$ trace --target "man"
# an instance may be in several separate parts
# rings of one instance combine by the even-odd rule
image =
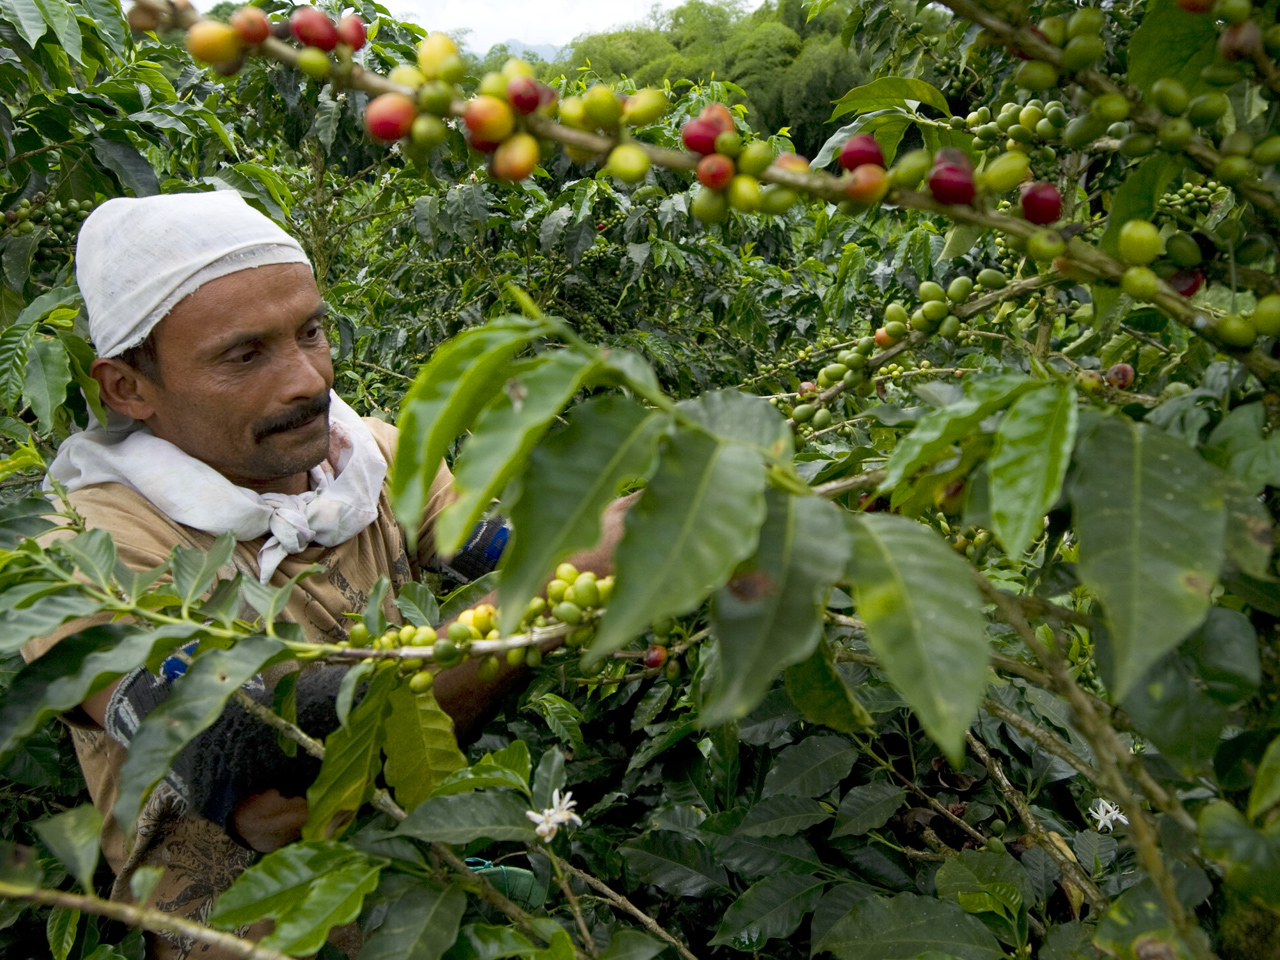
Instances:
[[[347,611],[361,612],[378,577],[387,577],[395,592],[432,561],[430,523],[449,500],[451,475],[443,465],[433,485],[416,556],[408,553],[405,534],[392,517],[384,481],[397,437],[393,426],[359,417],[332,392],[333,366],[322,324],[325,307],[300,244],[232,192],[108,200],[84,222],[77,247],[77,275],[98,357],[91,369],[112,419],[64,442],[50,471],[89,526],[111,532],[123,563],[140,571],[161,564],[175,545],[208,548],[223,531],[236,534],[236,550],[223,576],[241,575],[279,586],[314,563],[324,571],[299,582],[284,612],[312,639],[332,642],[346,637]],[[315,770],[286,761],[269,732],[235,705],[175,763],[176,774],[156,789],[139,818],[135,837],[125,837],[110,815],[129,738],[147,711],[165,698],[171,675],[139,671],[85,702],[68,721],[94,803],[104,815],[103,850],[117,877],[112,897],[132,900],[130,882],[142,865],[165,871],[147,901],[160,909],[203,920],[216,897],[255,856],[295,839],[307,817],[305,790]],[[440,674],[433,690],[462,738],[476,728],[519,676],[513,669],[484,684],[471,663]],[[298,689],[300,723],[321,737],[332,728],[336,668],[303,673]],[[602,545],[573,562],[605,575],[625,504],[607,510]],[[29,645],[23,654],[32,660],[87,622],[81,620]],[[192,945],[172,936],[152,943],[156,957],[180,958],[192,953]],[[266,703],[273,677],[263,677],[247,691]],[[389,594],[383,607],[396,619]]]

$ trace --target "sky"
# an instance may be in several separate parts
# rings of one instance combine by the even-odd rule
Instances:
[[[572,0],[389,0],[382,0],[394,15],[428,29],[452,33],[459,29],[470,29],[467,44],[475,53],[484,54],[494,44],[514,39],[529,45],[550,44],[560,47],[582,33],[599,32],[643,19],[654,6],[668,9],[679,5],[682,0]]]

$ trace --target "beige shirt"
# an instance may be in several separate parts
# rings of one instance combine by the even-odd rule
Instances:
[[[103,814],[102,849],[116,876],[111,898],[132,901],[129,883],[139,866],[160,866],[165,872],[147,904],[202,921],[207,918],[216,896],[256,857],[207,820],[187,813],[182,799],[163,782],[152,794],[139,817],[134,838],[126,837],[111,815],[127,750],[81,714],[66,718],[94,806]],[[299,624],[308,638],[323,643],[344,639],[352,621],[343,614],[364,611],[369,593],[379,578],[387,577],[392,585],[382,603],[389,620],[401,622],[391,600],[404,584],[417,577],[432,548],[431,523],[452,497],[450,471],[442,465],[431,488],[416,556],[409,555],[405,533],[393,517],[385,483],[380,497],[378,519],[358,535],[334,547],[311,546],[284,559],[270,581],[278,587],[314,563],[324,569],[297,584],[282,616]],[[135,570],[150,570],[166,560],[174,546],[210,548],[215,537],[171,520],[145,498],[119,483],[88,485],[68,497],[90,528],[111,532],[121,562]],[[257,556],[265,538],[240,542],[219,579],[233,577],[236,571],[258,580]],[[75,620],[48,637],[31,640],[22,651],[28,661],[36,659],[64,637],[107,618]],[[364,420],[389,465],[392,461],[399,431],[378,419]],[[176,938],[154,943],[157,958],[214,957]],[[71,535],[69,531],[52,531],[41,542]]]

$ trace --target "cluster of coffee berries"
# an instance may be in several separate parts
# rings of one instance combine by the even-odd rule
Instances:
[[[1197,218],[1209,215],[1213,204],[1213,198],[1219,187],[1215,181],[1208,181],[1204,184],[1196,185],[1186,183],[1164,194],[1158,202],[1158,210],[1171,215]]]
[[[389,625],[383,635],[372,637],[364,623],[356,623],[349,629],[347,640],[340,643],[342,647],[370,648],[374,650],[391,650],[403,647],[429,647],[437,641],[436,631],[430,626],[416,627],[412,625]],[[431,689],[434,679],[434,675],[423,659],[412,658],[398,661],[398,668],[402,675],[409,677],[411,690],[417,694]]]
[[[1055,150],[1048,144],[1060,142],[1069,119],[1065,105],[1059,100],[1045,102],[1039,99],[1032,99],[1023,104],[1012,102],[1005,103],[994,117],[990,108],[983,105],[962,119],[953,117],[953,126],[967,127],[974,135],[978,143],[991,151],[999,150],[1002,138],[1004,151],[1021,153],[1038,160],[1050,162],[1056,158]]]
[[[35,255],[37,261],[53,255],[55,249],[68,247],[74,244],[81,222],[87,218],[95,205],[92,199],[80,200],[50,201],[42,191],[30,199],[22,197],[12,210],[4,212],[4,224],[13,235],[20,236],[28,235],[43,227],[46,231],[40,239]]]
[[[1096,7],[1084,7],[1074,12],[1069,19],[1055,16],[1043,18],[1033,30],[1047,43],[1061,48],[1061,68],[1072,73],[1090,67],[1102,56],[1106,49],[1101,34],[1105,21],[1104,13]],[[1015,84],[1032,92],[1041,92],[1057,86],[1059,79],[1059,68],[1047,60],[1026,59],[1013,74]]]
[[[777,183],[762,188],[758,176],[773,165],[798,172],[809,172],[808,161],[791,153],[775,159],[772,147],[766,141],[756,140],[744,144],[731,113],[723,104],[714,102],[709,104],[694,118],[685,123],[681,131],[682,142],[691,152],[702,155],[696,169],[696,178],[702,187],[694,199],[692,209],[694,216],[704,223],[718,223],[726,219],[730,209],[748,212],[783,213],[799,200],[798,193]]]
[[[287,20],[271,20],[260,7],[244,6],[234,12],[226,24],[213,20],[198,20],[187,29],[186,46],[193,56],[212,65],[216,72],[226,75],[235,73],[243,65],[246,54],[256,51],[269,39],[286,40],[291,37],[302,46],[295,57],[297,65],[305,74],[317,78],[327,76],[333,67],[332,53],[347,72],[351,71],[351,55],[366,44],[366,25],[360,17],[353,14],[344,17],[336,23],[320,10],[309,6],[297,7]]]
[[[597,578],[591,571],[579,571],[568,562],[557,565],[555,578],[548,583],[546,590],[546,615],[534,617],[534,626],[548,626],[552,620],[575,627],[565,638],[566,646],[580,647],[587,643],[595,632],[590,613],[608,604],[614,588],[614,577]]]
[[[1087,393],[1098,393],[1107,388],[1117,391],[1127,391],[1133,383],[1135,378],[1135,370],[1129,363],[1121,362],[1112,365],[1104,371],[1092,370],[1080,370],[1076,377],[1077,384]]]

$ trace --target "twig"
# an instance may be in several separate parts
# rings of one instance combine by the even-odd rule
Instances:
[[[1058,865],[1064,876],[1079,888],[1097,912],[1104,913],[1110,901],[1083,870],[1080,864],[1063,849],[1053,842],[1052,838],[1032,812],[1025,796],[1009,780],[1001,764],[972,733],[966,732],[966,739],[971,749],[988,770],[1004,797],[1016,811],[1035,842],[1044,849]]]
[[[158,910],[66,891],[42,889],[26,889],[0,881],[0,897],[62,907],[100,916],[154,932],[167,933],[189,938],[225,952],[228,956],[253,960],[291,960],[285,953],[259,945],[231,934],[216,930],[195,921]]]
[[[649,931],[672,945],[685,960],[699,960],[696,956],[678,939],[632,903],[624,896],[615,891],[602,881],[590,874],[575,867],[566,861],[562,861],[563,868],[601,894],[605,900],[630,915]]]
[[[535,847],[531,845],[528,848],[531,854],[538,853],[548,858],[552,863],[557,884],[569,904],[585,949],[592,958],[598,955],[593,938],[584,916],[577,896],[573,892],[564,871],[564,864],[549,847]]]
[[[1019,732],[1033,740],[1042,748],[1065,762],[1097,787],[1101,786],[1098,772],[1073,752],[1067,744],[1055,733],[1029,720],[995,700],[988,697],[983,706],[990,714],[1016,728]]]

